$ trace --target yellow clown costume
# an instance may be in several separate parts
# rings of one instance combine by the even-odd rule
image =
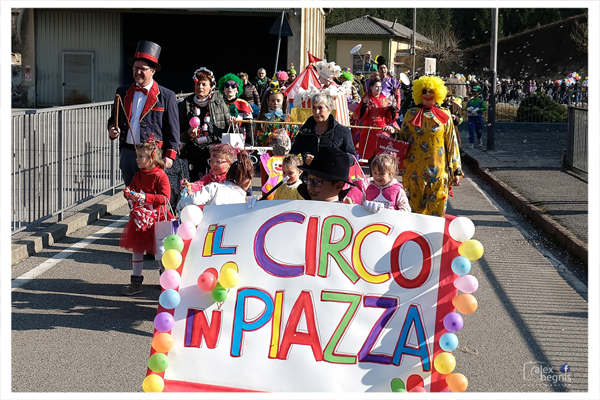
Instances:
[[[448,110],[443,110],[438,107],[446,96],[447,89],[440,78],[432,76],[425,76],[415,81],[413,85],[413,98],[419,106],[408,110],[404,118],[399,134],[400,139],[409,143],[410,147],[404,160],[405,170],[403,177],[403,184],[413,212],[430,215],[444,217],[449,194],[450,183],[454,176],[463,177],[460,155],[460,151],[452,120]],[[435,103],[427,107],[423,98],[428,94],[434,96]]]

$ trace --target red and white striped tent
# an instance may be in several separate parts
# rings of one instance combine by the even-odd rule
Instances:
[[[323,86],[319,81],[319,76],[314,66],[309,64],[296,78],[289,87],[286,88],[283,92],[285,96],[287,96],[289,102],[293,102],[294,97],[298,92],[300,88],[307,90],[311,87],[316,87],[314,88],[319,89]]]

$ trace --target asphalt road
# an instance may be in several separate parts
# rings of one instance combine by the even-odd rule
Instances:
[[[583,266],[546,238],[493,193],[488,191],[476,178],[466,178],[450,200],[449,214],[469,217],[476,225],[475,237],[485,246],[485,255],[473,264],[472,274],[479,280],[479,290],[474,293],[480,308],[473,314],[464,316],[465,326],[458,334],[460,345],[454,353],[457,361],[456,372],[463,373],[469,380],[468,392],[529,392],[527,399],[542,398],[553,392],[588,392],[588,304],[587,277]],[[66,392],[76,397],[83,392],[112,392],[110,398],[131,398],[123,392],[140,392],[150,351],[154,317],[160,292],[158,266],[155,261],[145,260],[144,295],[127,298],[120,294],[131,273],[129,253],[118,247],[121,228],[116,228],[58,262],[38,277],[12,291],[12,374],[11,389],[29,398],[38,398],[34,392]],[[76,233],[52,247],[12,267],[12,279],[33,270],[62,251],[95,234],[128,214],[128,209],[124,207]],[[539,366],[553,368],[548,379],[533,371]],[[572,369],[563,375],[557,369],[566,362]]]

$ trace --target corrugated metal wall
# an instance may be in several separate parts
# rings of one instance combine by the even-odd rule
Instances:
[[[90,102],[113,101],[115,90],[121,83],[121,15],[117,12],[108,12],[101,10],[85,10],[81,11],[36,9],[35,16],[35,34],[37,105],[41,107],[54,105],[58,106],[62,105],[62,85],[63,51],[94,52],[93,78],[94,98]]]
[[[312,55],[321,59],[324,59],[325,35],[325,15],[322,8],[306,8],[302,10],[302,44],[301,67],[299,71],[305,68],[308,64],[308,56],[307,51],[311,53]]]

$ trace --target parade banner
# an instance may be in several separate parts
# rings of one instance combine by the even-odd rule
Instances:
[[[168,270],[161,277],[162,293],[160,298],[148,371],[144,384],[144,391],[245,391],[290,392],[438,391],[447,390],[451,378],[464,385],[454,385],[455,392],[466,389],[466,379],[460,374],[450,374],[455,368],[451,335],[462,327],[462,318],[455,312],[457,287],[468,294],[474,285],[455,285],[471,267],[466,257],[459,256],[459,249],[474,260],[484,252],[478,242],[470,239],[474,231],[470,219],[449,217],[444,218],[387,210],[371,215],[362,206],[310,201],[262,201],[249,210],[245,204],[204,207],[204,214],[194,205],[182,210],[182,224],[178,235],[166,238],[163,262]]]

